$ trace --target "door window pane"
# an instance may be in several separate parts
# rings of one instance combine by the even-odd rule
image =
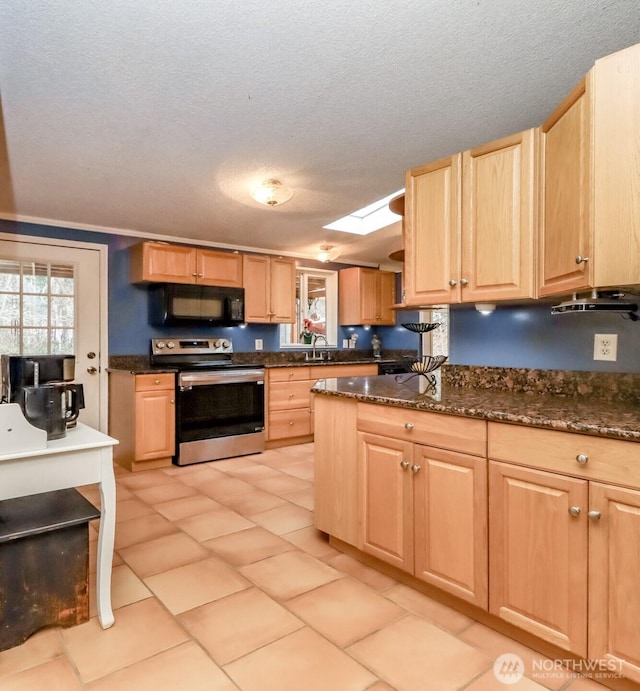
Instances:
[[[19,354],[20,352],[19,337],[18,330],[14,328],[6,328],[0,327],[0,352],[7,354]]]
[[[24,354],[75,353],[75,319],[76,303],[75,286],[75,266],[31,261],[20,261],[8,258],[0,258],[0,352]]]

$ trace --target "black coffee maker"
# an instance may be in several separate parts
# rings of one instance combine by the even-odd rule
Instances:
[[[71,383],[75,375],[75,357],[70,355],[24,356],[2,354],[0,358],[0,368],[2,375],[2,402],[16,403],[20,405],[27,420],[36,427],[46,430],[48,440],[64,437],[68,427],[75,425],[80,409],[84,408],[84,393],[82,385]]]

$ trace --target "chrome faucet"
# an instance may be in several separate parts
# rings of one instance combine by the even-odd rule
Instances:
[[[324,335],[320,334],[314,334],[312,340],[312,350],[311,357],[307,360],[323,360],[323,353],[320,353],[320,356],[317,356],[316,351],[316,346],[319,339],[322,339],[327,346],[328,344],[327,340]]]

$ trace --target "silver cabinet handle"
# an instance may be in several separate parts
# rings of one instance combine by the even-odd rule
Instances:
[[[92,375],[95,375],[97,372],[98,371],[96,367],[88,367],[87,370],[88,373]]]
[[[601,512],[596,510],[592,510],[587,513],[588,517],[595,520],[599,520],[601,517]]]
[[[461,280],[460,278],[460,283],[462,286],[466,286],[468,284],[468,280],[464,278],[462,278]]]
[[[574,506],[570,506],[568,510],[569,514],[574,517],[576,517],[580,515],[581,511],[580,507]]]
[[[589,261],[589,257],[584,257],[580,255],[577,255],[575,259],[576,264],[578,264],[585,263]]]
[[[579,464],[583,465],[587,463],[589,459],[588,455],[584,454],[581,453],[576,456],[576,460]]]
[[[457,285],[457,281],[453,279],[450,279],[449,281],[449,285],[452,287],[456,286]]]
[[[400,462],[401,467],[406,470],[409,466],[410,465],[409,461],[404,460]]]
[[[92,351],[86,354],[88,359],[93,359],[96,357],[96,353]]]
[[[421,470],[421,466],[416,464],[414,464],[411,469],[415,474]]]
[[[406,422],[408,423],[405,423],[404,427],[409,431],[413,430],[414,426],[412,423]]]
[[[193,272],[192,275],[193,277],[197,277],[198,273],[197,275],[197,272]]]

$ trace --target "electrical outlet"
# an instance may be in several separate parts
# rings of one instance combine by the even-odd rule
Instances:
[[[263,339],[255,339],[255,350],[258,351],[262,351],[263,349]]]
[[[349,339],[343,339],[342,342],[342,347],[345,348],[349,348]]]
[[[594,360],[609,361],[617,361],[617,334],[595,334],[594,339]]]

